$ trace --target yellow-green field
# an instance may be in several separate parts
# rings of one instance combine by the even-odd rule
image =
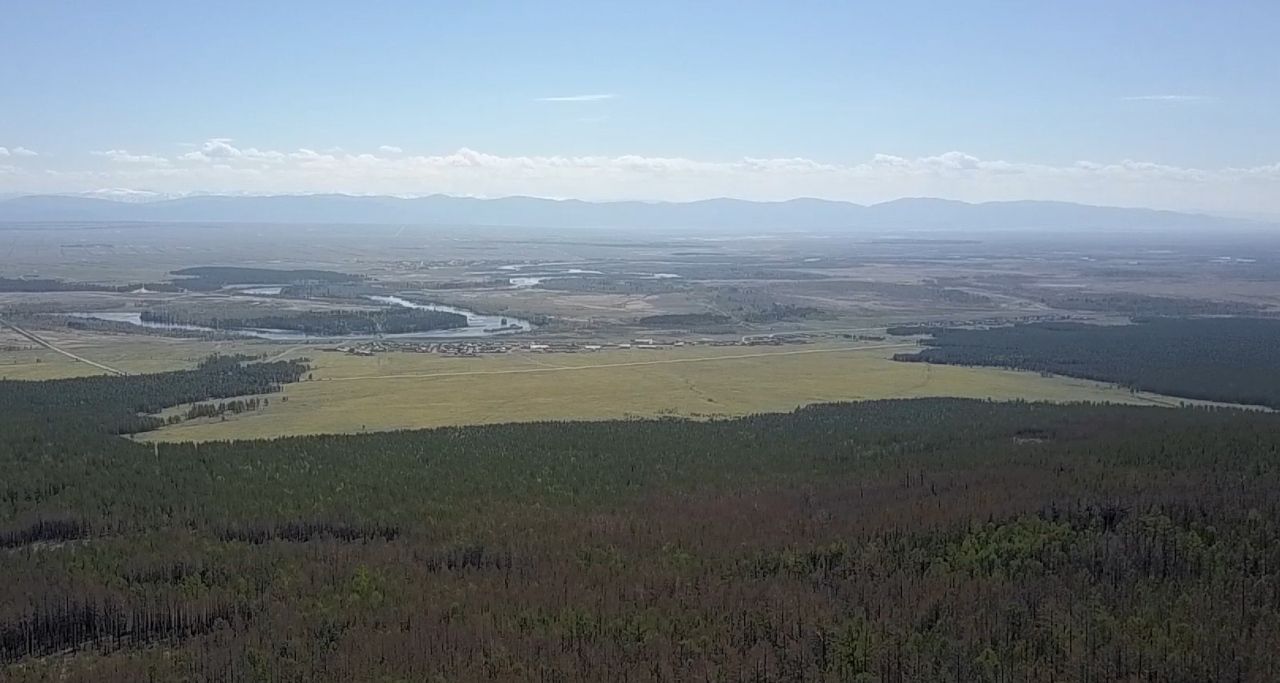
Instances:
[[[448,358],[426,354],[390,353],[368,358],[300,349],[292,353],[313,358],[313,379],[287,386],[282,394],[273,395],[267,409],[222,420],[191,421],[139,436],[152,440],[213,440],[330,432],[349,432],[512,421],[594,419],[671,415],[699,417],[788,410],[814,402],[902,397],[946,396],[1063,401],[1084,400],[1176,404],[1176,400],[1128,391],[1093,382],[1003,370],[897,363],[888,358],[898,348],[813,345],[775,348],[703,347],[659,351],[615,350],[576,355],[520,353],[478,358]]]
[[[288,348],[276,345],[238,341],[214,342],[153,336],[36,330],[41,337],[62,349],[128,373],[147,373],[191,367],[212,353],[277,353]],[[0,329],[0,368],[0,379],[41,380],[104,374],[102,370],[74,360],[37,344],[7,329]]]

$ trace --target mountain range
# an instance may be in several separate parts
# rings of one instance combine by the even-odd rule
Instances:
[[[438,195],[415,198],[330,194],[320,195],[234,196],[208,195],[141,201],[133,197],[126,199],[63,195],[27,195],[0,200],[0,222],[205,222],[343,224],[382,224],[642,229],[844,230],[849,229],[995,230],[1203,230],[1256,229],[1276,226],[1244,219],[1147,209],[1108,207],[1049,201],[1014,201],[975,203],[929,198],[909,198],[869,205],[818,199],[797,199],[773,203],[721,198],[690,202],[594,202],[518,197],[484,199]]]

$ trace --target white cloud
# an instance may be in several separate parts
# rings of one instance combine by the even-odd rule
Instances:
[[[180,159],[188,161],[206,162],[225,161],[246,161],[264,163],[277,163],[285,160],[285,155],[275,151],[261,151],[255,148],[239,149],[232,144],[233,140],[229,138],[212,138],[199,145],[197,150],[180,155]]]
[[[1213,97],[1201,95],[1173,94],[1156,94],[1150,95],[1127,96],[1120,99],[1127,101],[1145,101],[1179,103],[1206,102],[1216,100]]]
[[[21,146],[10,148],[0,146],[0,157],[34,157],[39,155],[36,152],[27,148]]]
[[[91,152],[92,155],[106,158],[112,162],[128,164],[137,164],[161,166],[167,165],[170,163],[168,159],[159,156],[146,154],[133,154],[125,150],[119,149],[113,149],[104,151],[95,151]]]
[[[382,145],[378,147],[378,151],[385,153],[392,154],[399,154],[403,153],[403,149],[397,146],[389,145]]]
[[[439,193],[473,196],[527,195],[595,200],[634,199],[688,200],[722,196],[774,200],[804,196],[872,202],[907,196],[934,196],[974,201],[1020,199],[1051,199],[1106,204],[1280,213],[1280,163],[1251,167],[1191,168],[1138,160],[1081,161],[1058,165],[986,159],[956,150],[917,158],[882,153],[856,163],[835,163],[800,157],[713,160],[635,155],[585,155],[503,156],[465,148],[439,155],[416,155],[382,149],[370,154],[300,148],[292,151],[239,147],[230,138],[215,138],[169,158],[114,149],[95,153],[114,162],[107,169],[6,170],[6,184],[22,191],[78,191],[104,187],[143,187],[160,192],[275,193],[312,192],[412,195]]]
[[[545,102],[593,102],[613,99],[617,97],[617,94],[608,93],[606,94],[581,94],[562,96],[538,97],[536,101]]]

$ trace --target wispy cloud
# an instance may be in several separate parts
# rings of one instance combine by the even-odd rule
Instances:
[[[36,152],[21,146],[10,148],[0,146],[0,157],[31,157],[38,156]]]
[[[537,98],[537,101],[544,102],[591,102],[615,99],[618,95],[610,93],[603,93],[601,94],[581,94],[562,96],[554,96]]]
[[[392,145],[382,145],[377,148],[380,152],[392,154],[399,154],[403,152],[403,149],[400,147]]]
[[[143,164],[161,166],[168,165],[168,159],[159,156],[147,154],[134,154],[122,149],[111,149],[113,150],[97,151],[90,152],[92,155],[106,158],[113,162],[129,164]]]
[[[1148,95],[1129,96],[1120,98],[1125,101],[1138,101],[1161,102],[1179,103],[1208,102],[1217,99],[1212,96],[1180,94],[1152,94]]]

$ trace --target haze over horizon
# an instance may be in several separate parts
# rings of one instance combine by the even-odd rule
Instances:
[[[375,13],[339,3],[187,7],[147,1],[91,8],[56,2],[16,6],[5,13],[12,30],[0,50],[0,194],[77,193],[124,189],[162,193],[519,196],[611,200],[684,201],[720,197],[770,201],[810,197],[870,204],[905,197],[937,197],[975,202],[1025,199],[1250,215],[1280,215],[1280,94],[1273,85],[1280,51],[1269,30],[1280,22],[1280,7],[1266,2],[1174,3],[1146,1],[1021,7],[994,2],[867,7],[820,6],[801,13],[784,3],[652,3],[641,12],[623,7],[529,4],[434,7],[398,1]]]

